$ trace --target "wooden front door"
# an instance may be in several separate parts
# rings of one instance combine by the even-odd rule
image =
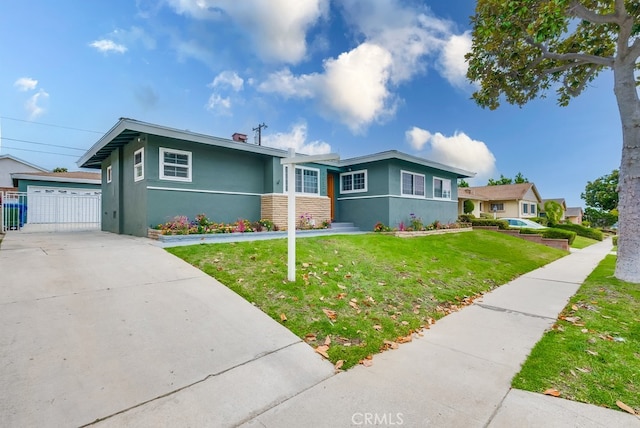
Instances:
[[[327,195],[330,200],[330,213],[332,222],[335,218],[335,188],[334,181],[335,175],[331,173],[327,173]]]

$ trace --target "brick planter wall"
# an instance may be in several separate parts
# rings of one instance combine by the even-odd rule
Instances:
[[[288,214],[287,201],[288,197],[284,194],[267,194],[261,196],[261,218],[270,220],[282,230],[287,230],[287,212]],[[330,199],[326,197],[296,196],[296,224],[301,215],[310,214],[318,226],[324,221],[330,221],[331,216],[330,209]]]
[[[565,251],[569,251],[570,247],[567,239],[554,239],[544,238],[540,235],[530,234],[521,234],[519,230],[506,230],[500,229],[496,226],[474,226],[473,229],[484,230],[490,230],[505,234],[523,239],[529,241],[541,244],[550,247],[560,249]]]

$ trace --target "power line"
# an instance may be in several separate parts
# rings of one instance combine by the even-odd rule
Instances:
[[[14,121],[32,124],[36,124],[40,125],[53,127],[58,128],[78,131],[94,133],[99,134],[104,134],[104,132],[84,129],[53,124],[31,121],[20,119],[3,116],[0,116],[0,119],[4,119]]]
[[[20,148],[7,146],[2,146],[3,149],[8,149],[25,151],[39,153],[50,154],[78,158],[78,155],[65,154],[53,152],[43,151],[33,150]]]
[[[32,144],[55,147],[60,148],[70,149],[82,151],[86,151],[86,149],[83,149],[74,147],[44,143],[37,142],[25,140],[17,139],[6,137],[1,137],[2,140],[7,140],[17,142],[21,142],[31,144]]]

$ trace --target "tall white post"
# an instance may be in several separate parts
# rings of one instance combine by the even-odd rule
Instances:
[[[296,245],[295,235],[296,231],[296,212],[295,189],[296,185],[295,180],[295,163],[290,163],[287,168],[288,172],[287,176],[288,182],[288,264],[288,281],[293,282],[295,281]],[[289,147],[288,154],[289,158],[295,158],[295,149]]]

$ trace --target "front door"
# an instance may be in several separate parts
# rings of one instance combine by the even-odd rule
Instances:
[[[332,222],[335,218],[335,188],[334,181],[335,175],[331,173],[327,173],[327,195],[330,200],[330,213]]]

